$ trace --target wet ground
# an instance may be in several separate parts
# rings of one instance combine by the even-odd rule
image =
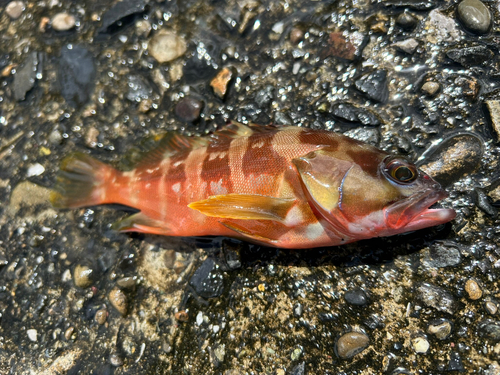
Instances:
[[[500,111],[499,2],[394,0],[388,1],[126,1],[116,2],[0,2],[0,374],[377,374],[500,373],[499,209],[500,203],[499,155]],[[46,201],[61,159],[76,149],[124,168],[151,137],[170,129],[197,136],[217,129],[229,120],[293,125],[337,131],[415,160],[451,193],[440,205],[456,209],[458,218],[446,225],[395,237],[369,240],[337,248],[292,251],[265,248],[229,240],[199,241],[114,233],[110,224],[131,212],[119,206],[57,211]]]

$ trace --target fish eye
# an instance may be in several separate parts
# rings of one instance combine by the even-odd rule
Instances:
[[[390,159],[385,163],[384,171],[389,178],[396,182],[401,183],[407,184],[415,181],[418,176],[417,168],[411,163],[401,158],[395,159]]]

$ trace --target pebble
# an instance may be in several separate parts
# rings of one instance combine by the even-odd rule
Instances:
[[[26,175],[28,177],[39,176],[44,173],[45,169],[41,164],[37,163],[30,165],[27,170]]]
[[[405,11],[397,16],[396,21],[397,25],[404,29],[409,30],[413,29],[417,24],[418,20],[414,15],[410,13]]]
[[[448,372],[462,372],[465,370],[459,353],[454,351],[450,353],[450,358],[447,369]]]
[[[425,337],[421,336],[416,336],[411,340],[412,346],[414,350],[416,353],[425,354],[429,349],[430,345],[428,341]]]
[[[419,44],[419,42],[413,38],[410,38],[405,40],[394,43],[393,42],[393,46],[397,48],[400,51],[404,52],[408,54],[413,54],[416,50]]]
[[[137,284],[137,280],[138,280],[137,276],[126,276],[128,277],[123,277],[117,280],[116,283],[120,288],[131,289],[133,289]]]
[[[197,120],[200,116],[201,111],[203,107],[203,102],[199,100],[189,96],[180,100],[177,104],[175,108],[175,113],[179,118],[181,120],[187,122],[193,122]]]
[[[484,150],[484,142],[478,135],[471,133],[461,133],[448,137],[438,144],[430,147],[424,154],[424,158],[419,164],[420,168],[444,186],[448,186],[457,181],[464,176],[472,173],[480,166]]]
[[[462,23],[465,28],[471,32],[477,34],[483,34],[487,33],[491,25],[492,18],[489,10],[487,6],[482,2],[478,0],[464,0],[460,2],[457,8],[457,14],[459,19]]]
[[[495,207],[490,203],[490,199],[484,190],[480,188],[476,187],[472,192],[472,196],[477,207],[490,216],[494,218],[498,217],[498,209]]]
[[[488,109],[492,124],[493,128],[497,134],[497,138],[500,139],[500,100],[486,100],[485,102]]]
[[[465,67],[468,67],[484,65],[489,62],[493,59],[494,55],[493,51],[487,47],[483,45],[477,45],[473,46],[469,46],[461,48],[455,48],[451,49],[446,52],[446,56],[455,62],[459,63]]]
[[[500,322],[495,320],[488,319],[484,319],[486,320],[481,321],[477,326],[478,333],[483,337],[487,339],[491,340],[496,343],[500,341]]]
[[[34,87],[36,80],[36,76],[38,68],[39,62],[39,54],[36,52],[30,52],[26,58],[22,66],[16,70],[14,77],[13,87],[14,97],[16,100],[21,101],[25,99],[28,92]]]
[[[223,276],[218,266],[212,258],[207,258],[194,273],[189,282],[189,283],[194,289],[198,295],[206,299],[220,296],[224,290]]]
[[[66,329],[64,334],[65,340],[69,341],[71,340],[75,340],[77,336],[74,327],[71,326]]]
[[[345,301],[348,303],[355,306],[363,306],[367,304],[368,304],[368,298],[365,292],[361,289],[354,289],[356,290],[347,291],[344,296]]]
[[[427,331],[430,334],[434,335],[440,340],[444,340],[450,336],[452,329],[452,325],[450,321],[446,319],[437,319],[439,320],[434,320],[429,323]]]
[[[81,106],[87,102],[94,91],[96,72],[93,54],[83,46],[79,45],[69,45],[62,48],[57,71],[57,76],[61,94],[70,106],[77,107]]]
[[[189,319],[189,317],[188,313],[184,310],[183,310],[175,313],[175,319],[181,322],[187,322]],[[202,323],[198,324],[201,325],[201,324]]]
[[[332,105],[330,109],[330,113],[337,118],[344,121],[354,123],[360,123],[364,125],[375,126],[380,125],[380,120],[377,115],[370,111],[364,108],[356,106],[350,103],[342,102],[337,102]]]
[[[112,352],[110,355],[109,360],[110,364],[115,367],[118,367],[123,366],[124,362],[123,358],[116,352]]]
[[[388,93],[387,78],[387,71],[383,69],[378,69],[363,75],[355,81],[355,87],[368,98],[377,102],[384,102],[387,100],[389,92]]]
[[[92,277],[93,271],[94,270],[85,265],[76,265],[75,270],[74,268],[73,276],[74,282],[76,286],[82,288],[86,288],[92,285],[93,281]]]
[[[128,309],[128,305],[127,298],[123,291],[116,287],[110,291],[109,296],[109,300],[114,308],[124,317],[127,313]]]
[[[440,87],[439,83],[432,81],[427,81],[422,85],[421,90],[427,95],[432,97],[436,95],[439,91],[441,87]]]
[[[67,31],[75,27],[76,21],[75,17],[73,15],[66,13],[58,13],[52,18],[51,23],[53,29],[57,31]]]
[[[416,295],[424,304],[437,310],[451,314],[455,313],[456,307],[456,303],[455,299],[451,293],[446,290],[442,288],[426,282],[424,282],[418,286]]]
[[[62,142],[63,138],[63,137],[60,131],[56,129],[49,134],[49,135],[48,139],[51,144],[56,145],[60,144]]]
[[[15,20],[19,18],[22,14],[22,13],[25,9],[25,4],[21,1],[13,1],[9,3],[8,3],[6,7],[5,8],[5,12],[11,19]]]
[[[485,307],[485,308],[490,315],[495,315],[498,311],[498,304],[491,300],[487,300],[484,305]]]
[[[368,346],[369,342],[368,336],[363,333],[355,332],[350,332],[341,336],[338,340],[336,344],[336,351],[339,357],[346,359],[354,357],[357,354],[361,352]]]
[[[289,375],[305,375],[305,362],[302,362],[292,368],[289,373]]]
[[[35,342],[37,341],[37,330],[35,329],[28,329],[27,332],[28,337],[30,341]]]
[[[289,36],[290,40],[293,44],[297,44],[302,40],[304,36],[304,32],[301,28],[297,27],[293,27],[290,32]]]
[[[327,42],[320,52],[321,57],[325,58],[330,56],[339,58],[350,61],[354,61],[361,57],[364,48],[368,37],[362,33],[356,31],[351,33],[343,32],[333,32],[330,34]]]
[[[291,357],[292,361],[295,361],[299,359],[302,354],[302,349],[300,348],[295,348],[292,353]]]
[[[102,308],[98,310],[97,310],[94,318],[97,323],[101,325],[103,325],[106,321],[108,316],[108,312],[106,308]]]
[[[427,30],[427,40],[431,43],[440,45],[444,42],[452,43],[454,42],[458,42],[463,34],[455,20],[451,18],[446,16],[437,10],[435,9],[430,12],[426,21],[424,25],[424,29]]]
[[[166,31],[162,31],[153,36],[149,43],[148,50],[150,55],[154,58],[160,63],[170,62],[182,56],[186,52],[187,48],[185,40],[172,32]]]
[[[483,294],[483,293],[480,286],[479,285],[476,280],[472,279],[468,279],[465,284],[465,289],[468,295],[469,299],[473,300],[477,300],[481,298]]]
[[[228,85],[233,76],[233,73],[231,69],[227,67],[225,67],[211,80],[210,85],[213,89],[214,93],[220,98],[223,99],[227,91]]]
[[[436,268],[452,267],[461,264],[462,258],[458,245],[456,243],[449,241],[437,241],[429,247],[429,252],[425,256],[423,260],[428,266]]]

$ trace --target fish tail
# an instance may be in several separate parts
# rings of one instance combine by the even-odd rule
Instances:
[[[112,167],[95,159],[88,155],[80,152],[76,152],[71,154],[62,160],[59,171],[56,178],[56,182],[50,194],[50,200],[53,206],[59,208],[73,208],[97,205],[106,203],[106,182],[111,180],[119,172]]]

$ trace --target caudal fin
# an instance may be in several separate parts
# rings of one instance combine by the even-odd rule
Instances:
[[[105,183],[110,180],[117,171],[112,167],[97,160],[83,153],[76,152],[63,159],[61,163],[59,171],[56,178],[56,182],[50,195],[50,201],[54,207],[63,208],[73,208],[96,205],[105,203],[105,197],[106,193],[105,188]]]

